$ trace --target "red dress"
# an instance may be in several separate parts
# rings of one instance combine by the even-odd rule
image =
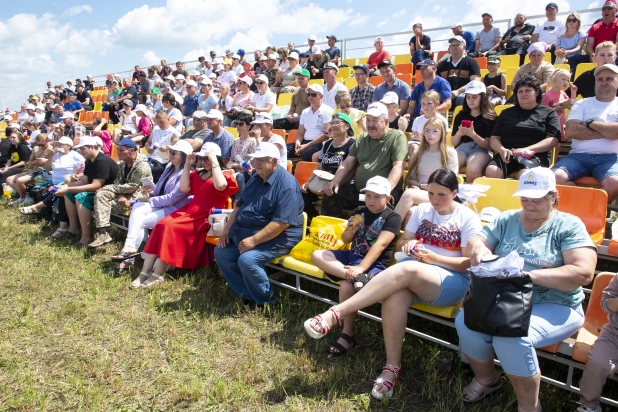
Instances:
[[[227,182],[227,188],[221,191],[215,189],[212,177],[207,180],[202,179],[197,172],[190,172],[190,194],[194,196],[188,204],[160,220],[154,227],[143,252],[155,254],[166,263],[179,268],[190,269],[211,265],[214,260],[214,246],[204,242],[209,228],[208,217],[212,208],[226,208],[229,197],[239,191],[233,172],[225,170],[223,174]]]

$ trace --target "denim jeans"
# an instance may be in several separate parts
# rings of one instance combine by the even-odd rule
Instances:
[[[270,282],[264,269],[265,264],[272,259],[289,253],[289,248],[275,248],[269,247],[261,250],[259,245],[255,248],[241,254],[238,249],[238,245],[234,244],[231,239],[225,248],[215,247],[215,260],[222,274],[234,292],[242,298],[254,301],[260,305],[267,303],[273,303],[278,301],[278,294]]]
[[[461,347],[464,353],[471,358],[481,361],[493,359],[494,352],[500,361],[503,368],[507,374],[524,377],[531,377],[540,372],[535,348],[540,348],[560,342],[569,337],[583,325],[584,316],[581,304],[572,307],[551,303],[533,304],[528,336],[524,337],[496,337],[469,330],[464,323],[464,315],[463,310],[460,311],[455,321]]]
[[[415,51],[411,58],[414,69],[416,69],[417,64],[420,62],[425,59],[425,55],[424,50],[420,49]]]

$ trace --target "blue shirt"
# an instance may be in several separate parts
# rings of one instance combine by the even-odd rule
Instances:
[[[218,99],[213,95],[215,94],[210,94],[208,98],[204,101],[204,95],[200,95],[198,101],[199,106],[201,110],[207,113],[212,109],[212,107],[218,103]]]
[[[469,52],[474,52],[475,50],[475,34],[469,31],[463,31],[461,35],[464,39],[466,42],[466,51]]]
[[[435,80],[429,88],[429,90],[433,90],[439,93],[441,102],[446,100],[451,99],[451,88],[449,82],[439,76],[436,76]],[[422,96],[426,91],[425,86],[422,80],[418,83],[420,84],[415,85],[412,91],[411,95],[410,100],[416,102],[415,110],[414,111],[413,116],[417,117],[420,116],[421,106],[421,100]]]
[[[341,56],[341,52],[339,48],[335,47],[331,48],[329,48],[325,50],[324,50],[329,56],[331,60],[335,59],[338,55],[339,57]]]
[[[188,117],[191,116],[197,110],[198,106],[198,102],[199,94],[197,93],[192,97],[190,97],[188,93],[184,98],[183,104],[184,110],[184,115]]]
[[[217,144],[220,148],[222,153],[221,157],[224,159],[231,159],[231,149],[234,141],[234,137],[230,133],[224,129],[221,129],[220,133],[215,137],[213,132],[208,133],[204,138],[203,143],[210,142]]]
[[[71,105],[68,101],[64,103],[64,110],[66,111],[73,112],[77,110],[83,109],[83,107],[81,103],[76,99],[76,101],[75,99]]]
[[[303,217],[302,213],[304,205],[299,185],[295,178],[282,167],[277,167],[265,183],[260,176],[255,173],[248,182],[237,205],[238,209],[234,224],[230,231],[232,240],[236,244],[260,231],[270,222],[278,222],[290,225],[284,231],[273,239],[259,245],[260,249],[270,250],[276,248],[286,248],[291,250],[302,238]]]
[[[554,211],[551,219],[534,232],[528,233],[524,230],[520,217],[520,210],[511,210],[502,213],[493,223],[486,226],[479,234],[493,250],[494,255],[504,257],[514,250],[525,260],[524,271],[559,267],[564,266],[563,252],[567,250],[584,247],[595,247],[590,238],[582,221],[577,217],[570,214],[558,211]],[[573,306],[583,302],[584,296],[581,286],[571,291],[561,291],[551,288],[533,285],[532,303],[553,303],[568,306]]]
[[[396,93],[399,97],[399,104],[403,100],[410,100],[410,96],[411,94],[409,85],[408,85],[399,79],[396,79],[391,89],[388,89],[386,82],[382,83],[375,88],[373,96],[371,101],[378,101],[382,99],[386,93],[391,91]]]

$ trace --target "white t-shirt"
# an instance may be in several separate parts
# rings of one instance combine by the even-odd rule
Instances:
[[[34,121],[38,123],[42,123],[44,121],[45,117],[45,113],[39,113],[35,112],[34,119]]]
[[[443,168],[441,156],[441,152],[439,151],[434,152],[424,151],[420,159],[418,166],[416,180],[423,185],[427,183],[431,174],[438,169]],[[458,157],[456,149],[447,146],[447,168],[457,174],[459,169],[458,164]]]
[[[310,106],[302,111],[299,122],[299,125],[303,125],[305,129],[304,140],[313,141],[324,133],[324,126],[330,122],[333,112],[332,108],[322,103],[318,109],[314,112]]]
[[[170,125],[166,130],[162,130],[157,126],[154,127],[151,133],[151,147],[157,145],[158,147],[150,157],[152,159],[156,160],[161,163],[168,163],[170,158],[169,151],[161,152],[158,148],[165,146],[169,146],[171,144],[171,140],[173,136],[179,136],[179,132],[175,128]]]
[[[268,143],[277,144],[281,146],[279,150],[280,152],[279,165],[287,169],[287,148],[285,140],[280,135],[276,134],[274,134],[268,141]]]
[[[472,210],[458,203],[454,203],[455,207],[452,213],[448,215],[442,215],[438,214],[430,203],[422,203],[415,208],[406,226],[405,230],[416,234],[416,240],[423,239],[423,246],[429,250],[442,256],[457,257],[462,257],[462,248],[466,247],[469,239],[477,234],[481,231],[482,227],[480,219]]]
[[[244,73],[244,69],[242,65],[239,65],[235,67],[232,67],[232,71],[234,71],[238,77],[240,75],[243,73]]]
[[[414,119],[412,127],[412,132],[417,132],[422,134],[423,132],[423,128],[425,124],[428,119],[424,116],[426,115],[422,115]],[[444,116],[439,113],[436,113],[436,117],[442,120],[444,124],[445,129],[448,134],[449,131],[449,126],[448,121]]]
[[[534,34],[539,34],[539,38],[538,41],[548,44],[554,43],[560,35],[562,35],[565,31],[565,26],[563,22],[557,19],[552,22],[546,21],[542,23],[538,23],[535,28]]]
[[[219,76],[217,80],[221,83],[226,84],[232,84],[236,82],[237,80],[237,73],[232,70],[228,71],[225,71]]]
[[[256,108],[265,108],[267,104],[272,104],[274,109],[276,105],[276,96],[272,91],[267,91],[263,96],[259,93],[255,93],[251,99],[252,105]]]
[[[124,127],[129,129],[133,134],[137,133],[137,125],[138,121],[137,116],[133,111],[130,115],[126,115],[123,111],[121,123]]]
[[[591,119],[614,123],[618,122],[618,98],[614,98],[613,102],[600,102],[594,96],[577,101],[572,108],[568,120],[578,120],[584,122]],[[582,140],[572,139],[571,148],[571,153],[609,154],[618,154],[618,139],[600,138],[589,140]]]
[[[63,184],[65,178],[70,175],[73,174],[79,165],[85,162],[83,156],[76,151],[71,150],[68,154],[64,155],[58,152],[54,156],[52,160],[52,183],[55,185]]]
[[[335,101],[335,96],[338,91],[348,91],[348,89],[342,84],[337,81],[330,91],[328,91],[328,87],[325,83],[323,86],[323,94],[322,103],[328,106],[332,109],[335,109],[336,106]]]
[[[180,134],[182,131],[183,116],[180,110],[176,108],[173,108],[168,114],[171,119],[174,119],[178,122],[173,126]]]

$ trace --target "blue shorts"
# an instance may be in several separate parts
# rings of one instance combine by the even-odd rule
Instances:
[[[487,154],[488,157],[490,157],[489,152],[488,150],[484,149],[475,142],[471,141],[472,142],[468,142],[462,143],[456,147],[456,150],[462,153],[468,158],[474,154],[477,153],[483,153]]]
[[[356,253],[352,251],[346,250],[334,250],[330,251],[339,262],[346,266],[356,266],[361,263],[365,256]],[[381,272],[387,268],[382,262],[378,260],[372,265],[366,273],[370,274],[375,275]],[[326,273],[326,275],[331,281],[338,282],[342,280],[341,278],[334,276]]]
[[[73,203],[78,202],[91,211],[94,211],[94,203],[95,193],[87,192],[81,192],[76,194],[72,193],[65,194],[67,198]]]
[[[551,170],[562,169],[568,176],[570,181],[586,176],[591,176],[601,181],[611,176],[618,175],[618,154],[596,154],[574,153],[570,153],[557,162]]]
[[[425,302],[417,296],[414,303],[421,302],[429,306],[442,307],[451,306],[462,301],[466,295],[469,289],[470,281],[469,275],[451,271],[436,265],[424,264],[426,267],[434,270],[436,275],[440,277],[441,281],[440,291],[438,297],[432,302]],[[397,262],[399,264],[408,261],[418,262],[416,260],[408,257]]]

